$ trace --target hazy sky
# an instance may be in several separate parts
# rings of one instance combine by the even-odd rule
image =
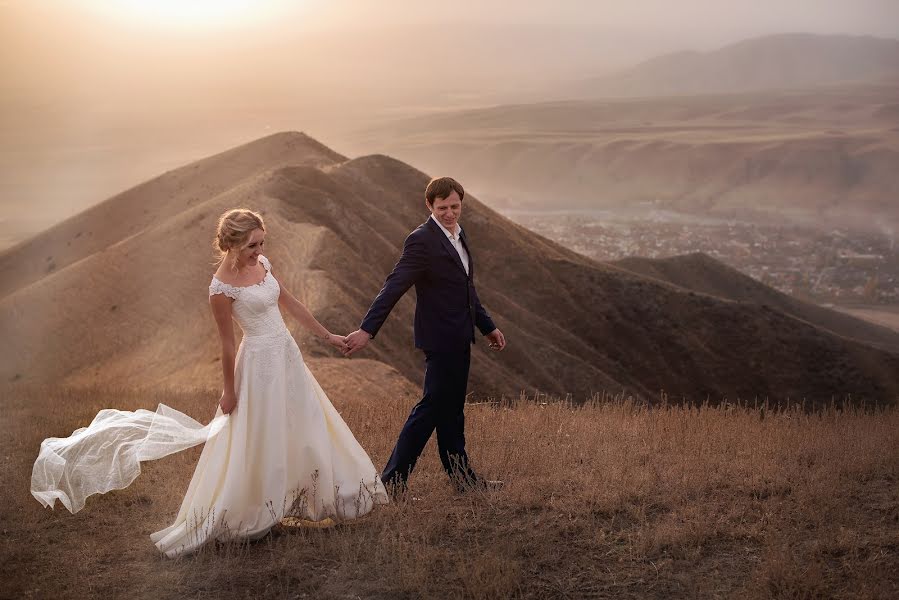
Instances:
[[[748,37],[781,32],[847,33],[899,38],[899,0],[562,0],[522,2],[483,0],[0,0],[0,220],[17,202],[28,201],[38,222],[71,213],[164,169],[278,129],[302,129],[330,144],[341,132],[371,120],[428,109],[532,100],[550,94],[558,82],[595,76],[667,52],[684,49],[708,50]]]
[[[762,32],[797,30],[815,32],[868,33],[885,36],[896,36],[899,11],[895,0],[680,0],[531,0],[527,2],[512,2],[508,0],[458,0],[451,2],[432,0],[175,0],[12,0],[6,0],[5,5],[35,5],[40,3],[56,6],[67,4],[100,15],[112,15],[126,21],[139,14],[145,25],[155,25],[146,16],[155,14],[167,21],[163,27],[177,26],[180,18],[191,28],[203,20],[212,27],[233,25],[235,21],[265,23],[266,28],[296,17],[318,29],[352,26],[375,27],[394,25],[458,22],[480,23],[587,24],[655,31],[682,30],[711,33],[725,31],[727,35],[755,35]]]
[[[506,0],[453,1],[403,0],[0,0],[0,59],[3,70],[2,88],[5,102],[103,102],[146,101],[152,103],[205,101],[204,94],[230,94],[238,104],[263,98],[305,98],[305,104],[354,104],[339,92],[370,93],[374,102],[415,91],[439,73],[458,83],[459,94],[485,93],[572,77],[588,77],[665,52],[683,49],[709,49],[747,37],[778,32],[844,33],[899,37],[899,0],[568,0],[513,2]]]

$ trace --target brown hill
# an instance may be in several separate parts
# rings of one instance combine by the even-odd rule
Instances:
[[[617,73],[585,81],[573,86],[572,94],[589,97],[625,97],[687,95],[714,93],[728,93],[825,85],[855,81],[868,81],[899,77],[899,40],[860,36],[789,33],[749,39],[708,52],[683,51],[658,57]]]
[[[888,328],[795,298],[763,284],[748,276],[703,253],[691,254],[659,259],[632,257],[610,263],[635,273],[668,282],[687,289],[738,302],[747,302],[770,307],[841,336],[899,353],[899,334]]]
[[[683,211],[709,213],[724,217],[788,219],[864,227],[899,226],[899,211],[892,199],[899,184],[899,124],[899,86],[893,85],[840,86],[802,91],[630,100],[584,101],[502,106],[398,121],[358,134],[352,150],[366,152],[378,146],[431,172],[453,172],[478,189],[491,205],[545,209],[631,206],[641,203]]]
[[[12,291],[82,259],[104,250],[189,207],[199,204],[228,191],[232,191],[247,179],[280,166],[305,164],[321,166],[345,160],[345,158],[303,134],[278,134],[168,172],[94,206],[7,251],[0,253],[0,299]]]
[[[381,154],[346,160],[301,134],[279,134],[178,169],[106,202],[88,215],[80,215],[1,255],[5,271],[40,263],[52,247],[57,268],[40,276],[33,268],[7,286],[0,302],[0,333],[4,342],[0,378],[22,382],[65,381],[82,383],[216,385],[219,379],[218,344],[205,292],[213,267],[209,241],[218,215],[227,208],[246,204],[264,212],[269,226],[269,253],[277,275],[335,332],[354,329],[398,255],[405,234],[426,218],[421,197],[427,175]],[[464,223],[472,241],[482,298],[511,343],[503,354],[487,353],[482,343],[475,348],[471,390],[474,397],[536,389],[583,398],[594,391],[627,391],[652,399],[661,391],[695,400],[766,397],[824,401],[847,394],[874,402],[894,402],[899,394],[899,356],[837,336],[770,307],[707,296],[586,259],[506,220],[474,198],[466,198]],[[411,344],[412,294],[401,301],[366,357],[389,364],[412,381],[420,380],[421,358]],[[306,356],[312,360],[334,355],[296,330]],[[241,164],[245,172],[221,184],[212,174],[232,171]],[[104,240],[88,248],[84,231]],[[194,181],[192,170],[206,174]]]

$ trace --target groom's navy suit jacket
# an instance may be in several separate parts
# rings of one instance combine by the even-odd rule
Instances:
[[[474,261],[463,232],[460,239],[469,257],[469,275],[465,271],[460,256],[436,222],[430,218],[406,237],[402,255],[362,321],[361,329],[375,336],[396,303],[411,286],[415,286],[417,298],[414,325],[415,346],[427,352],[449,352],[467,349],[475,340],[474,327],[485,335],[497,328],[480,302],[474,284]]]

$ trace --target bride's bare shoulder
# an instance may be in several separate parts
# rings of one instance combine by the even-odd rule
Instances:
[[[226,266],[223,264],[217,268],[212,277],[217,280],[224,283],[234,283],[234,276]]]

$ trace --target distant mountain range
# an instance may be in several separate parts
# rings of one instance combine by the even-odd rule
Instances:
[[[249,206],[265,213],[269,251],[276,276],[298,294],[323,323],[338,333],[354,329],[400,253],[404,236],[427,217],[421,196],[429,176],[400,161],[378,154],[349,159],[298,132],[273,135],[176,169],[113,197],[0,254],[0,379],[11,385],[62,382],[81,385],[220,386],[219,344],[205,293],[214,267],[210,243],[217,217],[229,207]],[[653,401],[664,391],[672,400],[800,400],[821,403],[851,395],[853,399],[892,404],[899,396],[899,334],[823,309],[793,303],[707,259],[673,263],[599,263],[572,252],[505,219],[467,194],[462,222],[470,238],[482,300],[510,341],[507,351],[495,354],[476,344],[470,390],[473,399],[539,390],[584,399],[594,392],[630,393]],[[420,380],[422,357],[412,346],[412,293],[401,301],[364,358],[389,365],[411,382]],[[369,385],[382,390],[397,385],[395,372],[337,358],[331,351],[292,324],[305,355],[326,390],[353,376],[361,396]]]
[[[761,37],[738,42],[710,52],[684,51],[663,55],[622,71],[573,84],[567,95],[586,97],[629,97],[695,95],[715,93],[737,93],[765,90],[776,90],[853,82],[866,82],[882,80],[899,81],[899,40],[865,36],[821,35],[791,33]]]
[[[358,133],[348,146],[355,152],[384,151],[434,173],[453,173],[468,182],[490,205],[539,209],[652,206],[740,219],[787,221],[894,231],[899,229],[899,210],[894,199],[899,185],[899,65],[899,41],[862,37],[791,34],[752,39],[708,53],[684,52],[659,57],[626,71],[556,91],[557,96],[581,96],[578,100],[509,105],[442,113],[387,122]]]

